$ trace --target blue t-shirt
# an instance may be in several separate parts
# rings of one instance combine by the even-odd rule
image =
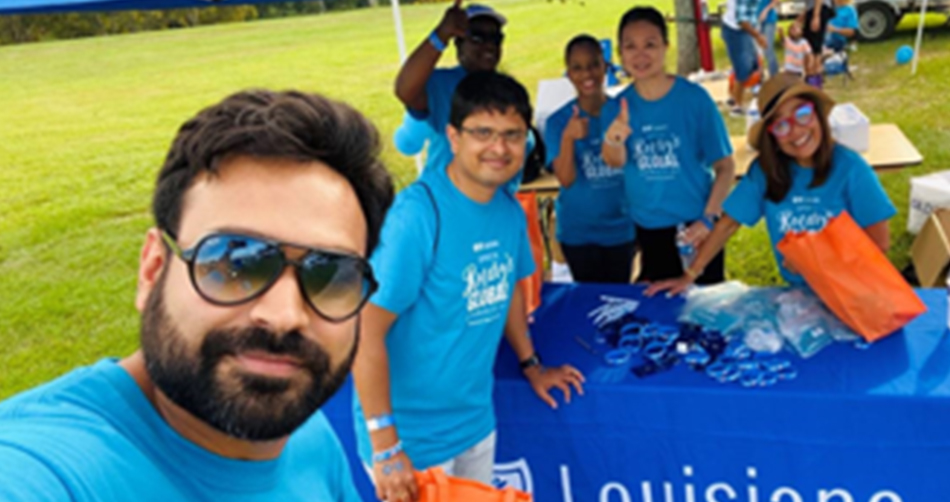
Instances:
[[[859,26],[857,11],[853,5],[836,6],[835,16],[828,23],[837,28],[847,28],[857,30]],[[848,39],[841,34],[828,32],[827,37],[829,42],[836,43],[842,46],[847,45]]]
[[[631,84],[617,97],[627,99],[632,133],[627,141],[628,162],[624,167],[627,199],[631,216],[638,226],[653,229],[671,227],[703,217],[714,179],[712,165],[717,161],[732,154],[732,148],[724,121],[714,101],[703,88],[677,76],[674,84],[665,96],[655,101],[644,100]]]
[[[873,170],[859,154],[841,145],[836,145],[833,153],[832,168],[826,182],[819,187],[809,188],[815,170],[791,163],[792,187],[782,201],[775,203],[766,198],[766,179],[757,158],[753,163],[748,174],[738,184],[724,204],[724,212],[742,224],[752,226],[765,217],[776,260],[783,278],[791,285],[804,285],[805,281],[799,274],[793,274],[783,267],[783,258],[775,247],[788,232],[815,231],[821,230],[831,218],[846,210],[860,227],[864,228],[892,217],[897,213]]]
[[[634,240],[634,228],[626,208],[623,169],[612,168],[605,164],[601,155],[601,144],[604,133],[619,112],[619,101],[609,97],[598,116],[592,116],[583,110],[579,111],[580,117],[588,119],[588,136],[574,142],[574,161],[576,176],[574,183],[569,187],[561,189],[556,204],[558,241],[568,245],[594,244],[604,246],[614,246]],[[562,134],[573,114],[573,108],[578,104],[576,98],[548,117],[545,130],[546,165],[550,165],[560,152]]]
[[[776,24],[778,20],[777,9],[774,8],[770,10],[762,24],[765,25],[772,24]],[[760,0],[758,5],[757,16],[761,16],[761,14],[772,2],[772,0]]]
[[[452,99],[455,90],[459,82],[469,73],[460,66],[451,68],[438,68],[433,71],[426,83],[428,114],[424,116],[434,133],[429,143],[424,171],[433,167],[441,169],[448,165],[454,157],[445,131],[449,121]]]
[[[292,435],[278,459],[267,461],[249,461],[229,459],[210,452],[182,437],[164,421],[129,374],[113,360],[103,360],[92,366],[78,369],[52,382],[14,397],[0,405],[0,501],[153,501],[157,502],[201,500],[230,501],[317,500],[356,502],[360,500],[352,481],[348,464],[337,438],[323,414],[318,412]]]
[[[370,259],[381,287],[369,301],[398,316],[386,337],[389,360],[391,402],[397,431],[415,468],[422,469],[448,461],[480,441],[496,428],[492,404],[493,364],[509,310],[511,296],[517,281],[532,274],[535,267],[527,237],[526,216],[519,203],[507,192],[499,189],[489,203],[478,203],[468,198],[450,181],[444,167],[425,176],[399,193],[383,225],[380,244]],[[371,449],[358,398],[354,400],[359,455],[369,465]],[[438,205],[438,226],[434,206],[421,183],[428,185]]]

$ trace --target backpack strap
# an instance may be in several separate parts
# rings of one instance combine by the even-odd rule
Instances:
[[[430,272],[434,263],[440,239],[440,229],[441,225],[440,212],[434,195],[431,189],[426,182],[420,179],[418,182],[424,189],[433,207],[436,220],[435,236],[432,253],[433,259],[431,264],[430,262]]]

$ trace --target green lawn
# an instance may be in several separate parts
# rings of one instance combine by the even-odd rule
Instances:
[[[151,222],[148,210],[153,181],[176,127],[202,107],[245,87],[296,88],[321,92],[350,102],[372,118],[388,139],[403,115],[390,89],[399,64],[389,8],[378,8],[320,16],[91,39],[0,47],[0,347],[0,399],[52,378],[77,365],[89,363],[107,355],[125,355],[136,348],[138,318],[132,304],[139,245]],[[860,68],[856,81],[842,89],[839,83],[831,85],[836,96],[857,102],[875,121],[897,122],[928,159],[924,166],[882,177],[901,213],[891,226],[896,239],[892,259],[904,265],[910,238],[904,234],[909,176],[950,167],[950,107],[942,90],[950,79],[950,48],[947,30],[934,30],[925,42],[919,76],[911,79],[908,68],[892,65],[895,48],[912,40],[909,32],[883,44],[863,44],[854,61]],[[587,31],[599,37],[612,37],[619,15],[632,4],[615,0],[559,3],[536,0],[503,0],[492,3],[510,18],[503,69],[517,76],[533,92],[539,79],[554,77],[562,72],[561,49],[576,32]],[[763,231],[741,231],[729,247],[731,276],[762,285],[777,280]],[[421,5],[402,9],[409,47],[424,37],[439,19],[444,5]],[[385,158],[401,187],[414,178],[414,163],[387,146]],[[718,60],[724,57],[716,35]],[[742,125],[730,121],[736,132]]]

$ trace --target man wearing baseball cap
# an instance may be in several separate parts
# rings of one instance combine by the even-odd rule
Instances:
[[[453,4],[445,13],[439,24],[413,52],[402,66],[395,82],[395,94],[414,118],[427,120],[436,134],[431,138],[427,154],[426,167],[447,165],[453,156],[445,131],[448,124],[452,96],[458,83],[469,73],[477,71],[495,71],[501,58],[501,48],[504,37],[501,29],[507,22],[506,18],[487,5],[471,4],[463,9],[460,0],[455,0]],[[459,65],[451,68],[434,68],[453,38]]]

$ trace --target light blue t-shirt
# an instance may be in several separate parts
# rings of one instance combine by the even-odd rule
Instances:
[[[809,188],[815,170],[801,167],[795,163],[791,163],[792,187],[782,201],[775,203],[766,198],[766,179],[757,158],[753,163],[747,175],[738,184],[724,204],[724,212],[742,224],[749,226],[755,225],[761,217],[765,217],[776,260],[783,278],[791,285],[805,285],[804,277],[792,273],[783,267],[783,258],[775,247],[788,232],[817,231],[823,229],[829,219],[846,210],[860,227],[864,228],[892,217],[897,213],[873,170],[859,154],[841,145],[835,145],[833,155],[832,168],[826,182],[819,187]]]
[[[438,68],[433,71],[426,83],[428,114],[424,116],[434,133],[429,143],[424,171],[434,167],[440,169],[448,165],[454,157],[446,132],[446,128],[449,123],[452,99],[457,86],[468,73],[462,66],[457,66],[450,68]]]
[[[835,16],[828,23],[837,28],[847,28],[857,30],[859,26],[857,11],[853,5],[836,6]],[[847,44],[848,39],[841,34],[828,32],[827,39],[831,42],[836,42],[842,46]]]
[[[318,500],[356,502],[360,500],[353,484],[348,464],[337,438],[323,414],[318,412],[292,435],[280,457],[270,461],[244,461],[225,458],[205,450],[180,435],[164,421],[129,374],[113,360],[103,360],[92,366],[78,369],[52,382],[14,397],[0,405],[0,501],[124,502],[129,500],[158,502],[203,500],[230,501]]]
[[[398,194],[383,226],[380,243],[370,259],[381,288],[370,298],[372,303],[398,316],[386,337],[389,360],[391,401],[397,431],[415,468],[422,469],[448,461],[479,442],[496,428],[492,402],[494,360],[509,310],[511,296],[517,281],[531,274],[535,268],[526,229],[526,216],[519,203],[507,192],[499,189],[489,203],[478,203],[468,198],[450,181],[444,168],[430,172]],[[371,448],[358,399],[354,399],[357,442],[361,458],[370,465]],[[433,203],[421,183],[430,187],[438,206],[438,223]]]
[[[674,84],[666,96],[654,101],[643,100],[631,84],[617,97],[627,99],[632,133],[627,141],[628,162],[624,167],[627,199],[631,216],[638,226],[653,229],[671,227],[703,217],[714,179],[712,165],[717,161],[732,154],[732,148],[724,122],[714,101],[703,88],[677,76]]]
[[[574,163],[577,174],[574,183],[569,187],[561,189],[556,204],[558,242],[569,245],[590,245],[613,246],[634,241],[634,228],[626,207],[623,169],[612,168],[605,163],[601,155],[601,144],[604,133],[619,112],[618,100],[609,97],[598,116],[592,116],[582,110],[578,111],[580,116],[588,119],[588,136],[574,142]],[[546,165],[550,165],[560,152],[562,134],[573,114],[573,108],[578,105],[575,98],[549,117],[545,127]]]
[[[778,19],[777,9],[772,8],[769,12],[766,17],[762,25],[775,24],[777,23]],[[757,16],[761,16],[761,13],[771,4],[772,0],[760,0],[757,11]]]

